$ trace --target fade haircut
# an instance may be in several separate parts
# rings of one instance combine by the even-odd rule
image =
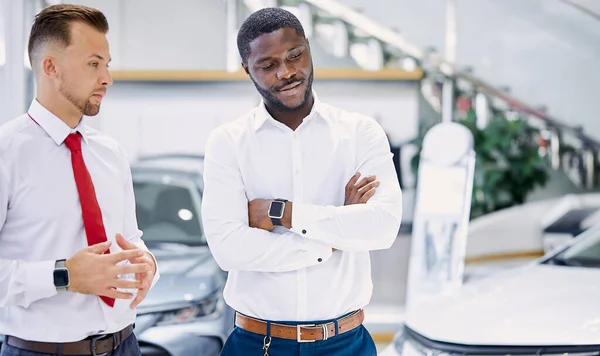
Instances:
[[[243,23],[238,33],[237,42],[238,50],[244,64],[246,64],[250,53],[250,43],[263,34],[268,34],[283,28],[291,28],[295,30],[300,37],[305,38],[305,32],[298,18],[290,12],[280,8],[274,7],[267,7],[259,10],[251,14]]]
[[[90,26],[100,32],[106,34],[109,29],[108,21],[102,12],[93,8],[80,5],[58,4],[46,8],[36,15],[32,26],[28,44],[28,55],[33,69],[33,63],[38,60],[40,50],[48,43],[53,43],[61,46],[68,47],[71,41],[70,30],[70,25],[75,22],[79,22]]]

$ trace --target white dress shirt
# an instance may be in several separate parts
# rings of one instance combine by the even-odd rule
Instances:
[[[131,174],[125,153],[115,140],[85,124],[85,118],[75,129],[71,129],[34,99],[28,112],[34,120],[26,114],[0,126],[0,333],[34,341],[59,342],[77,341],[94,334],[115,332],[134,322],[136,315],[130,308],[131,300],[117,299],[113,308],[109,307],[97,296],[56,290],[53,281],[53,272],[56,259],[67,259],[88,245],[84,230],[80,203],[72,168],[70,150],[62,143],[70,133],[78,131],[82,136],[82,153],[94,185],[108,239],[113,241],[110,250],[116,252],[121,250],[114,237],[118,232],[139,247],[147,250],[141,239],[142,234],[137,225]],[[159,279],[158,270],[152,285]],[[135,289],[126,291],[136,293]]]
[[[203,204],[202,208],[204,228],[210,248],[221,268],[229,272],[224,294],[227,303],[237,311],[258,318],[275,321],[311,321],[333,318],[366,306],[373,294],[369,251],[390,248],[396,237],[401,223],[402,196],[387,138],[383,130],[375,120],[362,115],[344,111],[321,102],[316,98],[311,112],[295,131],[273,119],[266,110],[263,103],[238,120],[220,126],[211,133],[205,153]],[[292,230],[278,227],[272,232],[248,227],[248,201],[258,198],[265,199],[283,198],[292,202]],[[381,184],[367,204],[344,206],[346,184],[357,171],[364,177],[375,174]],[[340,250],[332,253],[332,247]]]

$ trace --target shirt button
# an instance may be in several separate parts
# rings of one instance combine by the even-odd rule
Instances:
[[[298,169],[295,171],[296,175],[300,175],[300,170]]]
[[[322,262],[322,258],[318,258],[318,262]]]
[[[302,230],[302,234],[306,234],[308,232],[306,230]]]

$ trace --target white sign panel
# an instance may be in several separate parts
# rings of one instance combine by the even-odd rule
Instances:
[[[475,160],[473,148],[473,138],[469,130],[462,125],[454,122],[446,122],[434,126],[425,137],[420,159],[409,269],[407,293],[407,311],[412,304],[447,291],[462,284],[471,201]]]

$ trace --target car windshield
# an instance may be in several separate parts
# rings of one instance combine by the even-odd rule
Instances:
[[[600,230],[597,228],[589,232],[592,234],[574,244],[558,254],[552,259],[555,263],[571,266],[588,267],[593,267],[597,268],[600,267]]]
[[[174,243],[195,246],[206,244],[203,233],[200,216],[200,195],[193,185],[177,185],[172,182],[168,183],[160,181],[134,181],[133,185],[136,202],[136,209],[138,225],[143,232],[143,239],[147,244],[160,243]]]

